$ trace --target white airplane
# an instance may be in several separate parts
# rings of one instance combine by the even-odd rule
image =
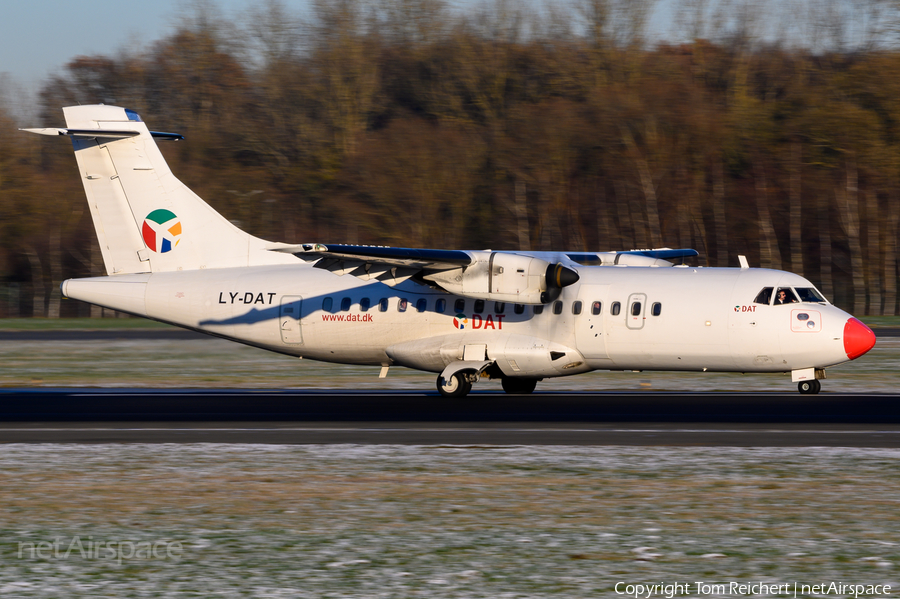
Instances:
[[[61,285],[64,296],[287,355],[328,362],[381,366],[381,378],[394,365],[438,373],[437,390],[446,397],[465,396],[480,378],[499,379],[508,393],[531,393],[539,380],[600,370],[635,371],[646,370],[791,373],[801,393],[818,393],[827,367],[860,357],[875,345],[875,335],[866,325],[833,305],[805,278],[784,271],[750,268],[741,256],[741,268],[700,268],[669,262],[698,254],[693,250],[654,250],[603,252],[537,252],[436,250],[312,243],[296,245],[264,241],[239,230],[174,177],[153,139],[182,139],[179,135],[149,131],[136,113],[117,106],[97,105],[63,108],[67,127],[24,131],[71,138],[108,276],[65,280]]]

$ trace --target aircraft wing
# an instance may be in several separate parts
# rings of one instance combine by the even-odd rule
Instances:
[[[290,253],[306,261],[315,262],[314,267],[325,269],[339,275],[350,274],[364,280],[375,279],[389,285],[396,285],[414,276],[418,282],[441,288],[446,291],[467,297],[534,304],[545,303],[557,297],[561,288],[574,283],[579,279],[577,272],[559,263],[552,263],[529,253],[427,249],[331,244],[276,245],[271,250]]]
[[[379,246],[364,246],[340,244],[303,244],[274,249],[276,251],[292,253],[302,259],[309,261],[322,258],[333,258],[344,260],[375,262],[393,266],[406,266],[419,268],[446,269],[469,265],[475,262],[475,258],[465,251],[455,250],[426,249]]]
[[[476,257],[464,251],[450,250],[348,245],[344,244],[302,244],[271,248],[275,251],[291,253],[307,262],[315,262],[314,267],[331,271],[338,275],[351,274],[365,280],[374,278],[391,285],[397,284],[420,272],[438,272],[470,266],[476,262]]]
[[[269,247],[273,251],[290,253],[307,262],[314,262],[313,266],[340,275],[349,274],[364,280],[375,279],[389,285],[396,285],[413,277],[420,283],[434,286],[465,297],[530,304],[540,304],[554,301],[561,289],[578,281],[577,265],[586,266],[598,265],[673,266],[666,259],[690,257],[698,254],[694,249],[661,249],[585,254],[565,254],[542,252],[509,252],[485,250],[473,251],[429,249],[315,243],[294,245],[280,244]]]

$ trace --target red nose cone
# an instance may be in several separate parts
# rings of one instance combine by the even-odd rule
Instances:
[[[848,358],[852,360],[857,358],[868,352],[875,345],[876,339],[874,332],[862,322],[855,318],[849,318],[845,325],[843,335],[844,348]]]

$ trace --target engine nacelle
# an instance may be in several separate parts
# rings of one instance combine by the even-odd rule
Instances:
[[[462,268],[439,272],[424,277],[449,292],[467,297],[489,300],[525,304],[542,304],[551,301],[557,297],[561,288],[576,282],[579,278],[576,272],[559,264],[553,264],[535,257],[519,254],[503,252],[476,252],[475,263]]]

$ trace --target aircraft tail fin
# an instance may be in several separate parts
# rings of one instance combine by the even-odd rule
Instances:
[[[240,230],[212,208],[173,175],[156,144],[155,139],[181,140],[178,134],[151,132],[135,112],[114,105],[69,106],[63,109],[68,129],[30,129],[26,131],[47,135],[64,135],[71,138],[108,275],[245,266],[286,262],[283,253],[267,251],[275,245]]]

